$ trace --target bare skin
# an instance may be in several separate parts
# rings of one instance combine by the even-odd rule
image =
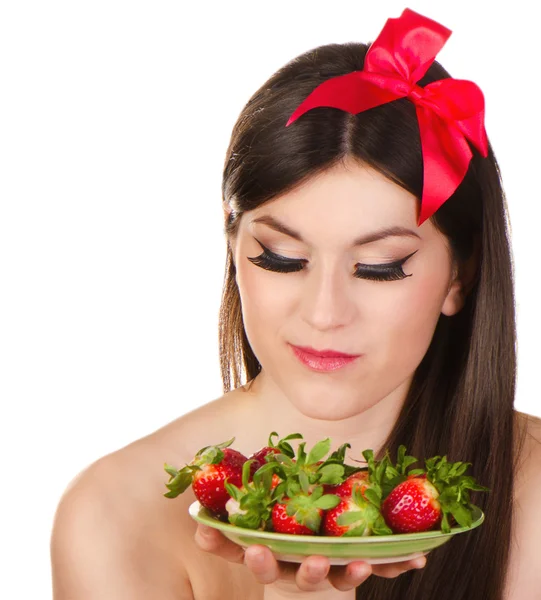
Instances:
[[[260,447],[275,423],[260,419],[254,427],[252,402],[258,402],[241,388],[174,421],[150,435],[100,460],[80,475],[67,490],[59,506],[52,538],[52,557],[55,600],[138,599],[153,597],[168,600],[270,600],[284,598],[308,598],[312,600],[340,598],[353,599],[355,587],[371,576],[395,577],[417,565],[412,562],[375,566],[356,561],[345,567],[330,567],[325,557],[310,557],[300,566],[277,562],[266,548],[254,546],[245,554],[242,548],[197,526],[188,514],[188,506],[196,499],[190,489],[174,500],[163,498],[167,474],[162,470],[165,461],[180,466],[189,462],[200,447],[236,435],[235,447],[247,455]],[[540,443],[525,446],[524,473],[536,473],[540,482]],[[513,552],[511,577],[520,582],[520,570],[526,568],[518,546]],[[541,420],[530,417],[530,439],[541,439]],[[527,512],[517,526],[526,535],[533,515]],[[258,550],[267,551],[263,562],[256,564],[253,554]],[[320,567],[319,575],[311,575],[307,568],[312,565]],[[509,600],[520,597],[510,594]],[[282,427],[279,433],[287,433]]]
[[[165,480],[164,461],[180,467],[191,461],[200,448],[236,437],[234,447],[248,457],[265,443],[271,430],[283,435],[300,431],[309,447],[330,436],[335,448],[346,442],[352,445],[347,457],[361,459],[364,448],[379,451],[396,421],[415,371],[426,352],[441,314],[452,316],[461,309],[475,269],[475,260],[457,266],[445,238],[428,220],[417,228],[418,199],[370,168],[351,164],[338,166],[289,193],[243,215],[236,238],[230,241],[242,303],[243,326],[263,369],[251,383],[178,419],[168,426],[95,463],[70,486],[59,505],[52,541],[55,600],[144,599],[178,600],[318,598],[354,598],[354,588],[369,576],[394,577],[416,566],[412,563],[370,567],[360,561],[332,569],[324,557],[308,557],[300,567],[277,563],[265,547],[253,547],[246,553],[220,537],[205,536],[188,514],[188,507],[195,499],[190,489],[174,501],[163,498]],[[537,511],[541,501],[541,443],[524,454],[522,477],[516,491],[518,506],[508,600],[529,600],[541,585],[535,548],[541,533]],[[355,354],[358,359],[340,371],[314,374],[293,355],[292,344]],[[287,273],[262,267],[260,254],[265,246],[288,263],[303,267]],[[385,278],[397,260],[404,268]],[[321,567],[319,576],[308,573],[311,565]],[[262,562],[256,565],[255,551],[265,552]],[[374,281],[373,269],[385,271]],[[528,423],[534,430],[538,419]]]

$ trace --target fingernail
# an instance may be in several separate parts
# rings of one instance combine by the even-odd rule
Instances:
[[[416,559],[416,560],[414,564],[416,569],[420,569],[424,567],[426,564],[426,558],[425,558]]]
[[[200,524],[199,526],[200,534],[206,537],[211,537],[209,536],[213,535],[213,529],[210,527],[203,525]]]
[[[368,566],[364,565],[355,568],[353,574],[356,579],[362,579],[366,577],[369,574],[370,570]]]
[[[248,556],[249,554],[249,559],[255,563],[256,564],[261,564],[264,560],[264,552],[258,549],[257,550],[253,550],[249,551]]]
[[[308,565],[308,572],[311,576],[316,577],[321,577],[324,573],[325,569],[318,565]]]

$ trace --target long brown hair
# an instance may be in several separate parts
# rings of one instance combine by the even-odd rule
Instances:
[[[515,426],[514,400],[516,369],[516,341],[512,257],[510,247],[508,213],[497,162],[490,147],[488,158],[482,158],[476,150],[465,179],[454,194],[431,218],[435,226],[448,237],[455,259],[460,262],[477,253],[477,273],[462,310],[452,317],[441,315],[428,350],[415,373],[409,392],[393,430],[377,455],[381,457],[387,447],[394,457],[400,444],[405,444],[409,453],[420,458],[446,454],[449,460],[472,462],[471,474],[492,492],[471,494],[471,500],[485,511],[485,523],[472,531],[458,536],[430,553],[425,569],[408,572],[395,579],[371,577],[357,589],[362,600],[431,600],[500,600],[503,596],[511,538],[514,477],[523,436]],[[227,239],[236,235],[241,215],[295,188],[309,178],[330,168],[348,157],[373,167],[420,199],[423,179],[423,165],[415,106],[404,98],[355,115],[325,107],[310,110],[291,127],[284,126],[292,112],[317,85],[329,78],[362,69],[368,45],[356,43],[322,45],[297,57],[275,73],[249,100],[234,126],[223,172],[223,199],[233,210],[224,226]],[[250,382],[262,369],[248,342],[243,325],[240,300],[231,251],[228,245],[220,321],[219,340],[224,393],[242,384],[243,373]],[[424,85],[450,76],[436,61],[418,85]]]

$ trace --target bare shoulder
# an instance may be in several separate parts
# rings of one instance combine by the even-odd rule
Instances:
[[[262,596],[250,572],[243,565],[232,565],[199,549],[194,542],[196,523],[189,517],[188,507],[195,499],[190,489],[176,499],[166,499],[163,495],[168,477],[163,468],[166,462],[180,467],[189,462],[201,447],[220,441],[215,438],[217,432],[207,430],[217,413],[229,413],[226,409],[233,398],[224,396],[193,411],[145,437],[95,462],[76,477],[66,489],[57,508],[51,541],[54,600],[102,600],[127,598],[134,600],[158,597],[164,600],[235,599],[254,600]],[[227,424],[221,419],[225,434]]]
[[[541,561],[538,549],[541,536],[541,521],[539,517],[539,506],[541,506],[541,419],[535,416],[517,412],[516,415],[524,435],[524,441],[519,459],[517,475],[515,485],[515,496],[513,530],[507,589],[505,596],[506,600],[524,600],[537,597],[541,584]]]
[[[515,411],[517,437],[521,439],[520,453],[517,457],[518,460],[517,465],[516,496],[520,496],[531,488],[531,482],[532,478],[541,477],[541,461],[539,460],[541,456],[541,418],[525,413]]]
[[[159,484],[160,466],[156,449],[151,447],[151,440],[143,439],[98,460],[82,472],[69,484],[57,507],[51,540],[51,552],[54,600],[66,600],[76,598],[83,600],[127,598],[140,599],[152,597],[188,600],[192,598],[189,580],[179,549],[165,547],[167,539],[165,534],[169,507],[162,496]]]

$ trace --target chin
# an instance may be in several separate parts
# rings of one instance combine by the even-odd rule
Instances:
[[[306,398],[306,401],[296,402],[294,404],[298,411],[306,417],[319,420],[330,421],[339,421],[356,416],[364,412],[367,407],[363,407],[342,402],[339,400],[333,403],[326,399],[317,400]]]

